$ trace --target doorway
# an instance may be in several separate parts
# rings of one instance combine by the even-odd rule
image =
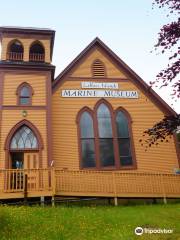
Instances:
[[[10,153],[11,159],[11,163],[12,169],[23,169],[24,165],[24,153],[22,152],[12,152]]]
[[[11,168],[14,169],[35,169],[39,168],[39,153],[35,151],[33,153],[33,151],[31,152],[12,152],[10,153],[11,161]]]

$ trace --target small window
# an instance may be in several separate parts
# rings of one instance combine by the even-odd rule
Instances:
[[[98,59],[94,61],[92,65],[92,73],[93,77],[104,77],[106,76],[105,71],[105,67],[103,63],[99,60]]]
[[[128,125],[128,121],[125,115],[122,111],[118,111],[116,117],[117,134],[118,140],[119,154],[120,162],[121,166],[127,166],[132,165],[131,147],[131,143],[129,133]]]
[[[18,100],[18,105],[31,105],[32,101],[32,93],[33,95],[32,89],[30,85],[26,83],[24,83],[20,85],[17,90]]]
[[[86,111],[84,111],[81,116],[80,121],[80,129],[81,153],[81,157],[82,167],[85,168],[95,167],[96,166],[95,161],[95,150],[94,133],[92,116]]]
[[[20,94],[20,105],[29,105],[30,103],[30,92],[28,87],[26,86],[25,86],[21,89]]]

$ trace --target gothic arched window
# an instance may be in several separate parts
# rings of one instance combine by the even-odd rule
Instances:
[[[18,61],[22,61],[23,59],[24,48],[22,44],[19,40],[14,40],[10,42],[7,50],[7,59],[10,60]]]
[[[132,159],[131,144],[131,140],[129,131],[129,127],[128,120],[125,114],[120,110],[116,112],[116,121],[117,133],[118,145],[119,153],[120,165],[123,166],[127,166],[132,165]]]
[[[109,108],[103,103],[102,103],[98,106],[97,110],[97,114],[98,130],[99,146],[100,160],[100,165],[103,167],[114,166],[115,162],[114,153],[113,138],[112,127],[111,116]]]
[[[19,150],[30,149],[34,149],[34,150],[38,149],[38,142],[36,137],[32,130],[28,127],[24,125],[18,129],[12,138],[10,144],[10,149],[13,150]]]
[[[31,105],[32,103],[32,99],[33,91],[31,86],[27,83],[24,83],[20,85],[17,90],[18,101],[18,105]]]
[[[131,169],[136,168],[135,155],[133,144],[131,124],[131,120],[130,116],[126,110],[120,107],[115,112],[109,103],[103,99],[96,104],[94,111],[86,107],[81,110],[78,114],[79,141],[81,165],[81,168],[94,168],[99,170],[108,169]]]
[[[82,114],[81,112],[79,120],[80,130],[80,134],[81,160],[81,164],[83,168],[91,167],[95,167],[96,166],[95,161],[95,148],[94,133],[93,120],[91,114],[87,111],[82,111]]]
[[[34,62],[44,62],[45,58],[45,51],[44,47],[41,42],[37,41],[36,41],[32,43],[30,47],[29,54],[29,61]]]

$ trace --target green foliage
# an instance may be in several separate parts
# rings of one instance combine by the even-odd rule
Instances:
[[[25,239],[32,240],[52,240],[95,240],[118,240],[139,239],[143,240],[148,239],[158,240],[165,239],[172,240],[179,239],[180,235],[180,204],[161,205],[157,204],[158,205],[130,206],[121,206],[117,207],[111,206],[85,207],[74,206],[70,207],[61,206],[57,207],[14,207],[0,206],[0,225],[1,223],[0,238],[2,240],[21,240]],[[145,234],[140,237],[134,234],[134,230],[137,226],[159,228],[174,229],[174,234],[153,234],[149,235]]]

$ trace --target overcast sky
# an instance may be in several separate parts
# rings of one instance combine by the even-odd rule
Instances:
[[[5,26],[42,27],[55,29],[56,33],[53,58],[53,63],[56,67],[56,75],[60,73],[93,39],[97,36],[103,41],[124,61],[141,77],[147,82],[154,80],[156,75],[161,69],[167,65],[167,56],[155,53],[157,52],[150,53],[157,40],[158,33],[163,24],[167,23],[170,19],[167,18],[165,12],[156,8],[152,10],[152,0],[139,0],[135,1],[129,0],[125,1],[121,0],[57,0],[45,1],[47,0],[31,0],[27,1],[23,0],[9,1],[0,0],[1,11],[0,18],[0,25]],[[173,102],[170,96],[170,90],[164,88],[161,90],[155,89],[166,102],[170,103],[174,103],[174,107],[176,111],[180,112],[180,108],[177,103]]]

